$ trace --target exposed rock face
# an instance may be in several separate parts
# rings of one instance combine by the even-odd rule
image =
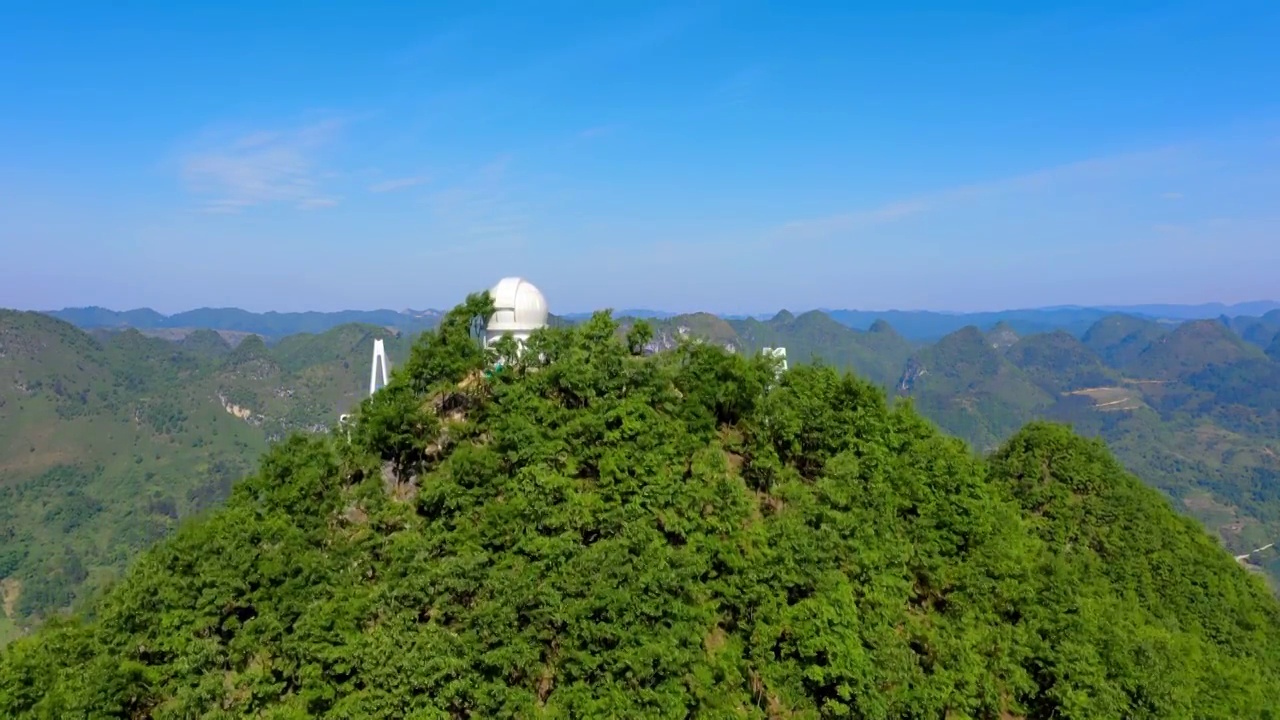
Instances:
[[[1003,322],[996,325],[987,335],[988,341],[993,348],[1002,351],[1014,345],[1019,340],[1019,336],[1010,326]]]
[[[704,342],[706,341],[686,325],[678,325],[672,330],[655,330],[653,338],[644,347],[644,353],[650,355],[673,349],[681,342],[691,340],[695,342]],[[729,352],[738,354],[742,349],[737,342],[730,340],[716,344]]]
[[[912,357],[908,362],[897,384],[897,391],[903,393],[910,393],[916,381],[928,373],[927,369],[916,359]]]

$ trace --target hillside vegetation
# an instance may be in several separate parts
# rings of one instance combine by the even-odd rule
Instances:
[[[654,348],[673,346],[680,338],[700,338],[752,355],[767,346],[786,346],[791,363],[821,362],[870,380],[983,453],[990,453],[1026,423],[1043,419],[1069,423],[1080,433],[1105,440],[1124,465],[1211,529],[1233,553],[1243,554],[1280,539],[1280,364],[1216,320],[1192,321],[1173,327],[1146,319],[1122,315],[1105,315],[1078,338],[1063,330],[1019,337],[1012,322],[1000,321],[990,328],[964,327],[927,346],[911,344],[881,320],[865,332],[845,328],[816,311],[799,316],[783,313],[768,321],[744,320],[722,321],[714,335],[705,335],[689,315],[654,321]],[[1280,588],[1280,554],[1271,549],[1248,557],[1252,567],[1264,570]],[[1248,329],[1273,322],[1270,317],[1230,319],[1232,326]]]
[[[44,315],[0,312],[0,627],[0,645],[52,611],[76,605],[113,580],[138,552],[171,532],[181,519],[222,504],[234,480],[251,471],[261,451],[296,431],[324,433],[365,394],[373,336],[386,336],[393,363],[407,358],[409,340],[372,325],[343,325],[320,334],[298,334],[270,342],[238,330],[95,330],[87,334]],[[862,332],[845,327],[821,311],[794,315],[785,311],[768,320],[729,319],[703,313],[657,321],[644,346],[650,351],[669,350],[690,339],[701,339],[746,355],[766,346],[787,346],[791,365],[815,363],[855,372],[986,454],[1027,423],[1040,418],[1067,422],[1083,434],[1104,439],[1127,467],[1210,528],[1234,554],[1246,553],[1280,537],[1280,365],[1227,328],[1231,326],[1261,341],[1274,318],[1237,318],[1175,327],[1121,315],[1106,316],[1077,339],[1065,331],[1017,336],[1017,317],[987,329],[965,328],[929,346],[912,343],[881,319]],[[1247,559],[1280,580],[1280,553],[1271,548]],[[617,334],[623,339],[632,321],[623,319]]]
[[[111,581],[142,550],[169,533],[182,518],[222,504],[234,482],[248,473],[269,443],[297,430],[323,431],[362,396],[375,327],[348,325],[318,336],[298,336],[271,348],[254,335],[233,349],[216,333],[201,330],[174,342],[142,336],[137,330],[109,333],[97,339],[68,324],[40,314],[0,311],[0,592],[0,643],[40,616],[71,605]],[[407,355],[403,345],[391,346],[401,359]]]
[[[984,328],[1003,323],[1020,335],[1064,330],[1077,337],[1106,316],[1121,313],[1118,317],[1142,317],[1153,324],[1160,319],[1183,320],[1220,318],[1247,341],[1263,348],[1280,332],[1280,311],[1275,303],[1266,301],[1233,305],[1153,305],[1106,309],[1079,307],[1048,308],[969,313],[921,311],[878,311],[826,310],[820,314],[854,330],[869,330],[879,323],[890,323],[900,335],[914,342],[933,342],[970,324]],[[80,307],[51,311],[47,313],[87,330],[136,328],[152,335],[171,337],[202,328],[243,335],[256,334],[273,340],[301,333],[319,334],[345,324],[368,324],[387,327],[409,334],[433,327],[442,313],[436,310],[389,310],[321,312],[257,313],[235,308],[202,308],[167,316],[147,308],[121,312],[98,307]],[[666,320],[680,314],[648,310],[626,310],[618,315]],[[558,318],[571,323],[587,319],[590,313],[574,313]]]
[[[181,530],[142,557],[85,620],[58,622],[9,646],[0,659],[0,713],[7,717],[465,718],[472,717],[1269,718],[1280,704],[1280,605],[1205,534],[1117,464],[1102,445],[1047,423],[1022,428],[986,462],[872,385],[828,367],[801,366],[779,376],[766,360],[694,342],[645,358],[650,329],[638,323],[623,336],[606,313],[576,327],[541,331],[517,359],[509,342],[500,372],[484,372],[493,359],[467,333],[471,318],[492,306],[479,294],[418,341],[390,385],[362,405],[350,435],[295,436],[273,448],[220,511]]]

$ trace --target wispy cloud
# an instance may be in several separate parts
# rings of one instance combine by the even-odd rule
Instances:
[[[493,67],[486,63],[475,69],[465,53],[480,39],[481,44],[507,41],[524,43],[529,40],[527,28],[512,24],[501,18],[477,16],[454,28],[397,53],[393,63],[399,67],[423,68],[425,72],[431,72],[436,90],[430,94],[433,106],[447,106],[452,113],[466,107],[492,107],[510,110],[514,97],[553,103],[561,87],[571,84],[584,72],[597,72],[600,68],[641,55],[688,32],[717,14],[713,5],[693,4],[655,10],[645,7],[635,15],[599,26],[589,24],[586,29],[569,37],[550,36],[532,44],[528,53],[508,65]]]
[[[335,139],[345,125],[343,120],[326,120],[283,131],[262,130],[245,133],[231,139],[208,141],[179,158],[181,176],[192,193],[202,198],[201,208],[208,212],[235,213],[251,207],[275,204],[290,204],[300,208],[328,207],[337,203],[337,199],[320,188],[321,181],[328,175],[319,166],[320,153]]]
[[[390,179],[373,184],[368,188],[370,192],[377,193],[387,193],[405,189],[421,185],[429,181],[428,177],[423,176],[409,177]]]
[[[412,45],[393,52],[389,59],[392,66],[400,67],[426,63],[435,63],[445,61],[474,41],[483,17],[475,16],[462,19],[452,25],[421,39]]]
[[[988,198],[1044,190],[1071,183],[1098,182],[1151,172],[1155,168],[1168,165],[1180,157],[1186,148],[1173,146],[1152,150],[1097,158],[1065,164],[989,182],[968,184],[897,200],[866,209],[786,222],[766,234],[766,241],[793,240],[820,240],[890,223]]]
[[[296,206],[301,209],[319,209],[333,207],[339,204],[339,198],[333,197],[313,197],[302,199]]]
[[[512,161],[511,156],[500,156],[479,168],[459,181],[430,195],[427,200],[433,217],[447,238],[459,245],[469,245],[481,240],[523,241],[529,217],[527,206],[512,196],[508,184],[509,167]]]
[[[814,218],[790,221],[777,228],[776,234],[786,239],[821,239],[829,236],[883,224],[921,213],[930,208],[923,198],[893,202],[877,208]]]

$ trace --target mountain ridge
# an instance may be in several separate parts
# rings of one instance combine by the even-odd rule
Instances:
[[[222,503],[236,480],[251,470],[257,455],[292,432],[325,432],[367,392],[367,364],[375,335],[383,335],[394,360],[405,360],[408,342],[368,325],[349,324],[318,335],[296,335],[272,346],[253,334],[233,348],[217,331],[196,331],[177,341],[149,336],[136,328],[116,329],[98,337],[57,318],[34,312],[0,311],[0,572],[7,601],[0,616],[0,644],[30,620],[87,599],[121,573],[136,553],[172,531],[185,518]]]
[[[468,336],[471,318],[493,306],[475,295],[417,341],[387,388],[361,403],[347,434],[292,437],[267,453],[222,508],[147,551],[85,617],[52,624],[0,652],[0,714],[17,719],[101,715],[128,717],[685,717],[1152,718],[1239,719],[1280,706],[1280,603],[1210,537],[1117,463],[1104,445],[1047,422],[1026,424],[984,459],[872,385],[828,366],[801,365],[779,376],[770,360],[690,338],[661,353],[643,353],[650,327],[622,327],[606,314],[534,335],[526,352],[498,357]],[[980,355],[979,370],[1003,371],[983,333],[970,328],[943,349]]]
[[[1280,464],[1280,399],[1266,387],[1280,388],[1280,365],[1233,337],[1230,327],[1207,320],[1175,336],[1173,362],[1198,353],[1202,357],[1164,379],[1150,345],[1177,330],[1146,319],[1111,314],[1084,332],[1085,341],[1064,330],[1018,336],[1011,326],[967,327],[930,345],[909,341],[882,318],[865,331],[852,329],[815,310],[797,315],[783,310],[766,319],[727,319],[708,313],[649,320],[651,351],[669,351],[698,338],[741,355],[754,355],[764,347],[786,347],[793,368],[817,362],[857,376],[887,391],[895,402],[911,402],[931,421],[986,454],[1026,422],[1042,418],[1070,423],[1084,435],[1106,439],[1125,465],[1215,532],[1232,552],[1244,552],[1280,536]],[[261,335],[201,330],[158,337],[140,329],[80,330],[66,322],[38,314],[5,316],[48,320],[49,334],[0,333],[0,441],[0,462],[31,470],[15,478],[35,489],[55,477],[96,478],[82,497],[93,503],[117,502],[101,483],[118,485],[140,498],[159,492],[152,505],[164,509],[153,526],[157,538],[193,509],[217,505],[256,452],[296,431],[325,433],[366,394],[372,337],[384,336],[393,368],[408,362],[411,336],[376,325],[345,324],[319,334],[297,334],[267,342]],[[23,554],[22,577],[35,578],[63,553],[39,533],[0,546]],[[188,477],[168,477],[154,447],[169,453],[223,453],[197,463],[201,469]],[[138,437],[140,451],[120,455],[140,464],[112,463],[107,435]],[[74,550],[92,575],[121,567],[120,558],[102,559],[82,548]],[[1208,363],[1199,334],[1218,338],[1233,355]],[[1280,558],[1264,553],[1254,560],[1280,578]],[[216,417],[220,435],[193,430]],[[621,317],[618,331],[625,336],[638,321]],[[159,472],[167,486],[143,479],[146,472]],[[64,453],[69,462],[31,464]],[[74,433],[95,439],[86,453]],[[27,612],[41,606],[32,597],[23,607]],[[228,447],[224,439],[234,436],[244,445]],[[22,347],[26,365],[13,366]]]
[[[876,337],[897,337],[891,324],[881,320],[874,333],[853,330],[828,319],[819,342],[791,331],[797,316],[781,312],[770,321],[730,321],[740,331],[737,338],[719,333],[714,344],[753,353],[765,346],[786,346],[791,364],[811,362],[815,355],[836,368],[850,370],[916,407],[946,431],[969,442],[978,452],[989,452],[1019,427],[1038,418],[1071,423],[1081,434],[1105,439],[1129,469],[1167,494],[1173,502],[1215,530],[1230,549],[1243,553],[1280,535],[1280,402],[1270,387],[1280,388],[1280,365],[1212,319],[1171,327],[1148,319],[1109,313],[1084,332],[1083,340],[1064,330],[1024,335],[1013,341],[1009,326],[964,327],[933,343],[896,342],[868,352]],[[679,317],[651,322],[656,337],[674,346],[682,326],[691,336],[693,325]],[[1280,554],[1260,559],[1280,582]]]
[[[1119,312],[1157,320],[1172,321],[1216,318],[1233,312],[1235,317],[1255,319],[1260,323],[1255,343],[1264,348],[1274,335],[1268,332],[1273,326],[1280,333],[1280,316],[1273,322],[1263,313],[1280,311],[1280,304],[1271,300],[1233,304],[1115,306],[1111,307],[1062,306],[973,312],[953,312],[922,310],[885,310],[817,309],[845,325],[864,331],[880,320],[887,320],[903,336],[916,341],[935,340],[968,324],[986,327],[1005,321],[1019,335],[1063,329],[1078,335],[1103,316]],[[145,330],[178,329],[208,329],[259,334],[271,339],[301,332],[320,332],[348,322],[362,322],[390,327],[406,332],[419,332],[435,325],[442,313],[438,310],[361,310],[285,312],[253,312],[235,308],[199,308],[168,315],[146,308],[118,312],[97,306],[42,311],[86,329],[134,327]],[[615,311],[614,316],[661,320],[688,314],[647,309]],[[770,320],[771,314],[709,313],[730,321]],[[582,321],[592,313],[574,312],[560,316],[568,321]]]

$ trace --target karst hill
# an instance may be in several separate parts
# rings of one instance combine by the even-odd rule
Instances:
[[[419,339],[389,385],[362,405],[349,432],[294,437],[272,449],[219,512],[185,526],[147,553],[79,620],[53,622],[6,648],[0,661],[0,716],[16,718],[839,718],[1269,718],[1280,708],[1280,608],[1259,579],[1245,572],[1204,531],[1119,467],[1104,447],[1052,424],[1028,425],[984,460],[869,383],[824,367],[801,366],[779,375],[766,359],[733,354],[712,343],[689,343],[646,357],[647,326],[639,322],[620,338],[609,315],[536,334],[520,356],[507,344],[501,368],[469,335],[470,319],[491,309],[487,296],[478,294]]]

